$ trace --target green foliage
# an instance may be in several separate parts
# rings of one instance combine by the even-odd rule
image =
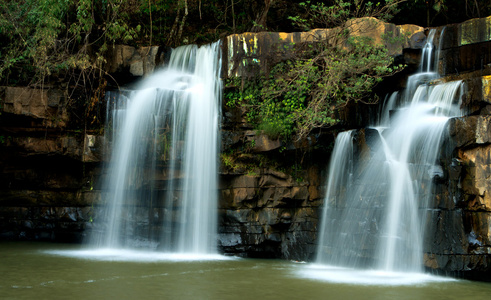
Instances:
[[[156,142],[157,144],[157,155],[158,159],[164,161],[168,161],[170,158],[173,145],[172,144],[172,140],[170,136],[170,132],[166,131],[160,134],[159,134]]]
[[[289,17],[290,20],[298,27],[304,30],[309,30],[315,28],[327,28],[343,26],[346,21],[354,18],[373,17],[383,21],[389,21],[393,16],[399,12],[398,5],[407,0],[381,0],[377,1],[355,0],[346,1],[344,0],[335,0],[330,2],[331,5],[316,1],[309,1],[301,2],[299,5],[304,8],[306,12],[302,16],[298,15]]]
[[[74,1],[62,0],[27,0],[21,1],[7,0],[0,3],[0,38],[7,42],[0,47],[0,80],[7,83],[34,84],[44,83],[51,75],[62,75],[74,70],[89,72],[93,70],[101,70],[105,60],[104,55],[110,44],[117,42],[127,42],[135,38],[138,32],[138,27],[134,28],[129,27],[125,14],[121,14],[123,6],[129,1],[105,0],[101,1],[83,0]]]
[[[333,25],[338,25],[329,38],[317,38],[313,36],[311,41],[294,45],[294,54],[291,58],[276,64],[267,76],[262,74],[259,78],[244,78],[239,88],[225,94],[226,103],[230,106],[240,105],[247,108],[247,120],[272,138],[280,137],[286,140],[294,138],[299,139],[307,137],[310,132],[316,128],[332,126],[339,123],[338,110],[351,102],[376,103],[377,97],[369,97],[374,86],[386,76],[392,75],[404,66],[393,66],[393,58],[389,55],[385,46],[376,44],[368,37],[351,34],[352,26],[356,26],[360,32],[369,28],[362,28],[376,25],[373,20],[365,20],[365,23],[347,22],[352,16],[362,16],[382,15],[386,17],[389,12],[393,12],[395,8],[393,4],[401,1],[389,1],[383,6],[378,2],[350,1],[336,0],[332,7],[324,4],[300,3],[308,9],[309,19],[303,19],[297,16],[291,18],[298,25],[309,30],[311,25],[321,21]],[[228,84],[239,87],[238,79],[234,79]],[[389,43],[399,43],[403,40],[391,39]],[[284,50],[280,47],[278,53]]]
[[[451,23],[459,23],[469,19],[486,17],[491,15],[491,1],[487,0],[409,0],[401,5],[401,12],[395,18],[397,23],[402,24],[406,23],[417,24],[421,26],[430,26],[432,27],[445,25]]]
[[[232,172],[243,172],[250,176],[257,176],[260,168],[264,167],[266,163],[266,158],[260,154],[239,153],[234,151],[229,152],[220,154],[220,159],[224,168]]]

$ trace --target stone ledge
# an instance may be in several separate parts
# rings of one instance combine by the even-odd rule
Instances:
[[[0,87],[0,102],[2,105],[2,112],[11,114],[30,117],[36,119],[41,119],[46,127],[65,127],[68,120],[68,114],[66,110],[66,98],[61,90],[53,89],[34,89],[26,87]]]
[[[110,73],[115,73],[128,72],[134,76],[142,76],[152,74],[159,62],[164,60],[159,55],[159,51],[160,47],[156,46],[136,48],[131,46],[123,45],[115,45],[111,50],[110,58],[106,67],[106,71]]]
[[[267,61],[270,55],[278,51],[286,58],[292,55],[293,45],[297,43],[308,42],[330,39],[337,33],[338,28],[330,28],[328,29],[315,29],[308,32],[294,32],[290,33],[278,32],[267,32],[234,34],[227,37],[227,71],[228,77],[241,76],[247,75],[253,69],[267,70]],[[351,36],[364,36],[371,37],[376,44],[385,45],[389,51],[389,55],[396,56],[403,54],[403,48],[414,48],[419,49],[423,47],[426,40],[423,28],[415,25],[396,25],[388,23],[372,18],[362,18],[349,21],[347,25],[351,31]],[[396,45],[388,41],[383,40],[384,35],[393,38],[402,38],[404,41],[402,45]]]
[[[450,136],[455,143],[455,146],[459,148],[461,147],[465,147],[483,145],[491,143],[491,115],[481,115],[477,116],[469,116],[450,119],[448,125],[448,132]]]
[[[484,256],[482,255],[452,255],[454,254],[445,255],[429,253],[424,253],[424,266],[432,270],[437,270],[445,272],[467,272],[471,273],[476,272],[484,272],[488,273],[489,278],[489,272],[491,269],[491,255]],[[470,276],[466,274],[460,274],[466,277]],[[484,280],[485,278],[480,279]]]
[[[17,154],[29,156],[38,155],[58,155],[67,157],[85,162],[98,162],[102,161],[103,136],[85,135],[82,141],[78,138],[65,135],[57,138],[45,138],[24,136],[12,137],[6,140],[4,147],[15,149]]]

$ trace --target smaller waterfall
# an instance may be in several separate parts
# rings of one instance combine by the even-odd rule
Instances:
[[[386,98],[383,104],[379,113],[378,122],[379,123],[374,125],[376,126],[383,127],[390,127],[390,113],[396,108],[397,100],[399,96],[399,91],[398,93],[397,91],[392,93],[388,99]]]
[[[220,58],[220,42],[210,45],[199,47],[192,45],[173,49],[168,67],[147,78],[133,91],[110,94],[108,98],[108,118],[112,123],[106,130],[106,138],[112,142],[111,157],[105,182],[103,199],[106,203],[96,222],[100,231],[93,234],[93,243],[98,247],[124,249],[140,248],[182,253],[211,254],[216,253],[217,233],[217,202],[219,123],[221,103]]]
[[[333,216],[330,218],[322,217],[321,224],[321,230],[318,241],[319,247],[317,260],[323,261],[323,255],[333,255],[333,253],[329,248],[335,242],[332,238],[334,234],[324,232],[329,228],[336,228],[336,224],[340,221],[335,216],[339,215],[339,211],[335,208],[339,207],[339,201],[345,198],[347,193],[351,189],[353,184],[352,180],[353,172],[353,139],[352,135],[353,131],[340,132],[336,139],[334,148],[331,157],[331,163],[329,169],[329,176],[330,180],[328,182],[325,200],[330,202],[323,207],[323,216]]]
[[[424,48],[419,73],[409,77],[406,90],[402,93],[398,92],[392,94],[385,103],[376,127],[341,133],[338,137],[332,154],[326,195],[318,241],[317,263],[360,269],[374,269],[392,272],[423,272],[423,238],[426,225],[425,211],[431,198],[433,181],[443,173],[438,161],[439,148],[444,127],[449,118],[461,115],[460,102],[462,90],[462,82],[458,81],[439,84],[432,84],[438,75],[434,70],[437,64],[439,51],[434,51],[433,40],[436,31],[431,30]]]

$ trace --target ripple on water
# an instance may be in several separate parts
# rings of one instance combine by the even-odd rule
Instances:
[[[378,270],[360,270],[336,267],[332,266],[311,264],[299,269],[297,275],[303,278],[341,284],[364,285],[394,286],[411,285],[421,285],[432,282],[444,282],[457,281],[457,279],[421,273],[389,272]]]
[[[232,257],[215,254],[176,253],[168,253],[145,251],[117,249],[105,248],[107,249],[68,250],[46,250],[41,252],[46,254],[77,258],[80,259],[96,260],[101,261],[118,261],[141,262],[148,262],[169,261],[173,262],[184,261],[206,261],[227,260],[231,260],[235,259]]]

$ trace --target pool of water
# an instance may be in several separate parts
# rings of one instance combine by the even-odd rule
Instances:
[[[371,271],[363,272],[356,272],[349,270],[287,261],[244,259],[217,256],[207,257],[196,257],[169,255],[158,253],[105,250],[101,251],[84,250],[78,245],[8,242],[2,242],[0,246],[0,298],[5,299],[255,299],[427,299],[491,299],[491,283],[474,282],[426,275],[383,273]]]

